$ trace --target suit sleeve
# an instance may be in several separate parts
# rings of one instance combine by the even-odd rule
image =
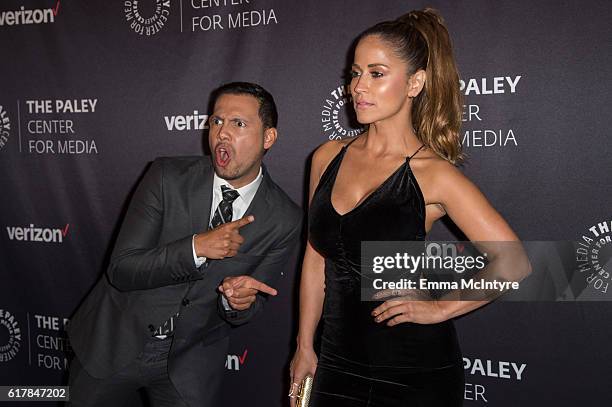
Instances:
[[[262,262],[250,276],[268,285],[274,287],[281,273],[287,265],[288,261],[295,252],[298,246],[301,228],[301,216],[296,216],[297,219],[293,228],[280,242],[278,245],[271,249]],[[263,308],[267,295],[258,294],[255,301],[250,308],[242,311],[234,310],[226,310],[223,306],[220,295],[219,297],[218,306],[219,313],[224,320],[233,325],[241,325],[251,320]]]
[[[155,288],[163,286],[183,283],[202,278],[200,273],[193,260],[192,245],[192,234],[163,245],[158,244],[163,225],[164,201],[164,176],[163,159],[154,161],[136,190],[129,206],[114,248],[107,273],[110,283],[121,291],[128,291]]]

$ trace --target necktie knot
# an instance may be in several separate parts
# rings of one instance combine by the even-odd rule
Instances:
[[[234,200],[240,195],[239,192],[224,185],[221,186],[223,200],[228,202],[229,203],[233,203]]]
[[[214,215],[210,223],[210,228],[215,228],[224,223],[232,221],[233,215],[233,211],[232,204],[236,199],[239,195],[239,192],[235,190],[224,185],[221,186],[222,195],[222,199],[215,211]]]

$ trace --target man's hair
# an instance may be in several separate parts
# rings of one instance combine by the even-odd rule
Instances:
[[[246,82],[232,82],[223,85],[215,90],[212,95],[213,103],[216,103],[219,97],[225,94],[240,95],[250,95],[257,99],[259,103],[259,109],[258,114],[263,124],[264,129],[273,128],[277,128],[278,118],[277,108],[272,95],[261,86],[257,84]]]

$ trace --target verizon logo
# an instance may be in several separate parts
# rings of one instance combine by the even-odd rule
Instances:
[[[66,224],[64,228],[45,228],[35,227],[32,223],[27,227],[23,227],[7,226],[6,228],[9,240],[54,243],[62,243],[64,238],[66,238],[69,228],[69,224]]]
[[[201,114],[196,110],[195,110],[192,115],[180,116],[182,115],[172,116],[164,116],[165,123],[168,131],[200,130],[208,129],[207,120],[209,115]]]
[[[9,25],[9,26],[16,25],[21,25],[54,23],[54,19],[58,14],[60,5],[60,1],[58,0],[54,8],[42,9],[26,9],[21,5],[20,10],[12,11],[4,11],[0,12],[0,26]]]
[[[242,355],[234,355],[228,354],[225,366],[227,370],[234,370],[239,371],[241,366],[246,362],[247,355],[248,353],[248,349],[245,349]]]

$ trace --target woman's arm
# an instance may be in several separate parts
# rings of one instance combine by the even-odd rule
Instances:
[[[324,286],[325,282],[324,271],[324,258],[317,252],[312,247],[308,241],[303,261],[300,286],[299,309],[299,329],[297,339],[297,344],[298,350],[302,348],[310,350],[313,346],[314,335],[321,316],[324,298]]]
[[[488,276],[493,276],[509,281],[519,281],[529,274],[531,270],[528,260],[516,235],[502,217],[492,206],[476,186],[456,168],[448,163],[440,160],[431,164],[428,169],[427,188],[422,188],[428,203],[437,203],[443,206],[444,210],[470,241],[483,242],[489,256],[489,263],[483,272]],[[462,297],[460,292],[455,291],[448,294],[448,298],[440,301],[413,301],[389,300],[373,311],[377,322],[387,321],[388,326],[405,322],[436,323],[465,314],[488,303],[490,299],[473,301],[448,299]],[[505,242],[497,244],[490,242]]]
[[[297,348],[290,367],[290,390],[294,395],[297,391],[297,386],[307,374],[314,375],[316,370],[317,358],[313,347],[314,337],[322,312],[325,293],[324,258],[308,242],[306,249],[302,266],[299,303],[299,329],[297,339]],[[311,169],[309,188],[309,204],[312,199],[322,174],[334,155],[339,151],[341,144],[337,142],[328,142],[317,149],[313,155]],[[291,397],[291,407],[295,406],[296,399]]]

